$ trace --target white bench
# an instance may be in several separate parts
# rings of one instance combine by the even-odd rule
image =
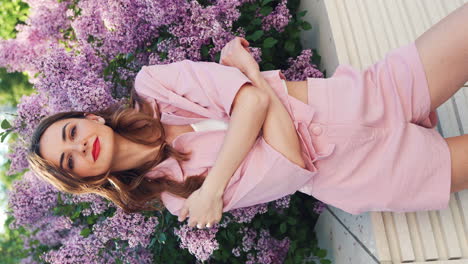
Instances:
[[[332,206],[328,207],[319,218],[315,230],[320,246],[328,251],[328,257],[334,263],[427,263],[468,263],[468,189],[451,195],[449,208],[444,210],[406,213],[370,212],[354,216]],[[468,0],[302,0],[300,11],[308,10],[304,19],[312,24],[312,30],[303,33],[301,37],[304,48],[315,48],[322,57],[320,69],[326,69],[328,77],[332,75],[339,64],[348,64],[362,70],[383,58],[386,52],[411,42],[431,26]],[[468,134],[468,84],[437,109],[439,117],[438,131],[445,137],[449,137]]]

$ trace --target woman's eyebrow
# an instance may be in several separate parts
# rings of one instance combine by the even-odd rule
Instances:
[[[62,129],[62,139],[64,143],[66,140],[66,133],[65,133],[67,125],[71,122],[69,122],[65,124]],[[61,168],[63,169],[63,164],[64,154],[63,152],[60,157],[60,163],[59,161],[60,167]]]

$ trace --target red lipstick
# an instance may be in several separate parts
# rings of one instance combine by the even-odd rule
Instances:
[[[98,137],[96,137],[95,141],[94,141],[92,153],[94,160],[95,161],[97,160],[100,150],[100,143]]]

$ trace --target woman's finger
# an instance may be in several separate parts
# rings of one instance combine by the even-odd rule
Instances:
[[[241,42],[243,45],[244,46],[248,47],[249,46],[249,42],[245,39],[244,38],[240,38]]]
[[[180,222],[181,221],[184,221],[188,214],[188,210],[185,206],[184,208],[182,208],[178,218]]]

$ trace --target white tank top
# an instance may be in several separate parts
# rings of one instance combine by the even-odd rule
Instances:
[[[194,130],[194,131],[198,131],[217,130],[227,130],[229,124],[223,121],[212,119],[208,119],[203,121],[202,121],[191,125]]]
[[[208,119],[203,121],[202,121],[191,125],[194,130],[194,131],[198,131],[217,130],[227,130],[228,128],[228,123],[227,123],[223,121],[212,119]],[[282,80],[283,86],[287,95],[287,89],[285,80]]]

